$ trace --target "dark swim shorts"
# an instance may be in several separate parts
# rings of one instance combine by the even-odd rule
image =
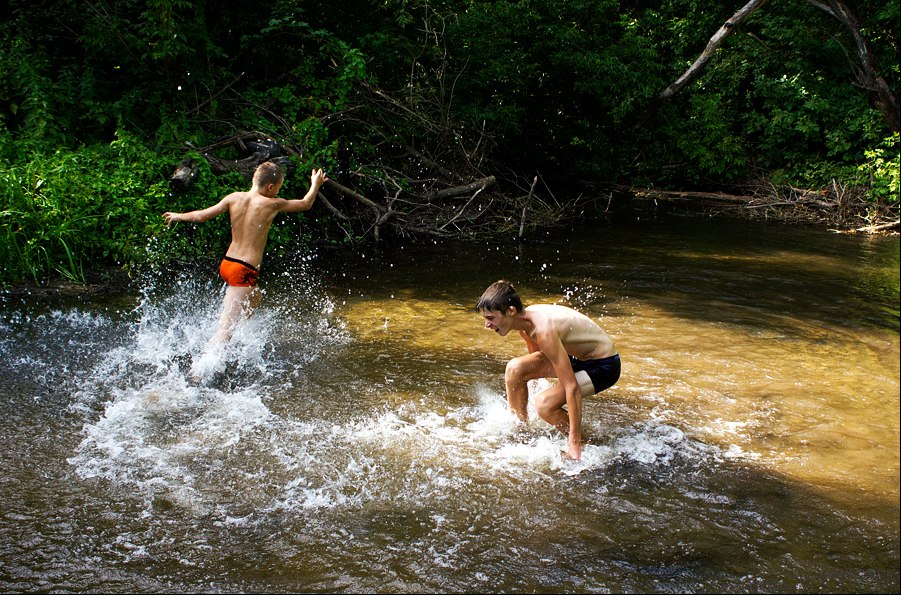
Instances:
[[[596,394],[612,386],[618,381],[621,371],[621,363],[619,353],[615,355],[605,358],[582,361],[570,355],[570,359],[572,366],[574,372],[585,371],[591,380]]]
[[[256,285],[259,273],[257,268],[241,260],[225,256],[220,265],[220,274],[229,286],[246,287],[251,287]]]

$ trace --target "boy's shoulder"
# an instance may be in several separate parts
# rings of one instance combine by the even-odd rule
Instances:
[[[246,197],[252,193],[248,191],[235,191],[226,195],[223,199],[224,202],[233,202],[238,201]]]
[[[249,191],[236,191],[225,196],[223,201],[231,205],[235,205],[253,203],[260,204],[273,203],[282,200],[266,196],[257,192],[251,190]]]
[[[566,323],[584,317],[581,313],[569,307],[558,304],[534,304],[527,307],[525,310],[535,322],[539,325],[545,324],[550,325],[557,325],[562,323]]]

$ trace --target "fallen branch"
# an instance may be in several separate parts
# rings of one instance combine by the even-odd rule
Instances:
[[[444,224],[438,228],[438,231],[442,231],[449,225],[459,218],[463,214],[465,210],[469,205],[485,188],[485,186],[481,186],[476,191],[470,199],[458,211],[453,217]]]
[[[894,221],[876,225],[871,225],[858,228],[854,229],[853,232],[872,233],[880,231],[884,231],[890,229],[899,227],[899,224],[901,224],[901,220],[896,220]]]
[[[633,195],[638,198],[662,199],[667,200],[712,200],[720,202],[724,202],[739,203],[745,205],[752,203],[754,199],[749,197],[733,195],[717,192],[674,191],[669,191],[650,189],[633,189],[629,189]]]
[[[233,140],[236,147],[241,154],[250,154],[239,160],[229,160],[221,159],[207,152],[203,153],[204,158],[209,162],[212,170],[218,174],[227,173],[233,171],[238,171],[248,179],[252,178],[257,166],[266,161],[277,161],[279,157],[285,156],[285,152],[277,141],[264,137],[256,137],[248,138],[244,136],[237,136]]]
[[[423,155],[412,147],[408,145],[405,145],[404,150],[410,155],[415,157],[448,179],[454,179],[455,174],[431,159]]]
[[[439,200],[468,194],[475,191],[479,192],[497,183],[495,176],[489,176],[465,185],[453,187],[433,192],[428,197],[433,200]]]
[[[345,215],[345,214],[335,207],[330,203],[322,192],[318,192],[317,196],[320,202],[334,215],[338,218],[345,221],[349,221],[351,219]]]
[[[526,203],[523,207],[521,216],[519,229],[518,236],[520,239],[523,235],[526,215],[529,201],[533,194],[535,186],[538,180],[538,176],[535,176],[532,183],[529,193],[526,200]]]
[[[369,207],[374,209],[380,213],[385,209],[370,199],[343,185],[333,180],[329,179],[326,183],[328,186],[337,190],[341,193],[356,200]]]
[[[615,190],[628,193],[637,198],[655,201],[659,200],[677,204],[709,206],[712,210],[739,210],[751,217],[775,218],[784,221],[824,223],[841,228],[831,230],[840,233],[876,233],[898,228],[897,205],[872,202],[863,188],[847,188],[834,181],[831,186],[822,190],[797,188],[789,185],[777,187],[768,182],[758,182],[747,187],[747,195],[738,195],[721,192],[677,191],[632,188],[627,186],[614,186]],[[861,218],[865,219],[871,225],[856,228]]]
[[[259,132],[242,132],[220,140],[206,147],[198,147],[188,144],[191,149],[201,154],[208,163],[214,174],[222,174],[235,171],[240,172],[246,179],[251,180],[258,165],[266,161],[278,162],[289,174],[294,168],[294,164],[288,156],[295,153],[294,150]],[[187,158],[176,169],[170,177],[170,186],[180,191],[187,191],[197,179],[196,166]],[[223,159],[212,154],[212,151],[224,148],[232,145],[240,158],[236,159]]]

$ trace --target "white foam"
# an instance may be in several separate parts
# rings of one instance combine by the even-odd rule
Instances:
[[[271,414],[264,401],[290,368],[293,374],[326,347],[349,340],[341,325],[332,325],[327,316],[334,308],[330,300],[313,295],[297,296],[289,307],[275,302],[239,324],[229,344],[209,348],[208,342],[216,327],[223,297],[216,284],[183,280],[165,286],[172,291],[163,296],[151,286],[130,314],[131,318],[118,322],[79,313],[56,314],[54,324],[72,327],[108,326],[119,340],[100,344],[88,370],[81,373],[70,410],[85,417],[81,442],[69,460],[81,478],[99,478],[130,489],[150,503],[158,497],[202,515],[217,511],[232,524],[248,517],[247,509],[259,510],[269,506],[290,473],[296,473],[298,462],[312,464],[323,454],[309,447],[311,431],[303,423],[288,421]],[[302,356],[282,357],[280,344],[303,342]],[[319,496],[308,489],[307,502],[336,501],[326,485]],[[304,314],[285,316],[284,308],[296,308]]]
[[[216,373],[224,373],[227,362],[224,357],[225,351],[225,346],[219,345],[205,348],[199,357],[193,358],[190,370],[191,377],[201,380],[208,378]]]
[[[83,439],[69,460],[80,477],[102,479],[127,488],[146,499],[146,514],[153,514],[152,501],[159,497],[196,514],[215,514],[227,525],[246,525],[271,512],[365,506],[368,502],[407,500],[412,506],[449,497],[468,485],[495,482],[499,472],[520,483],[602,470],[621,462],[658,466],[670,465],[678,456],[693,457],[697,449],[681,430],[663,423],[664,414],[626,428],[607,428],[589,419],[585,422],[591,435],[606,438],[606,444],[585,444],[580,462],[566,457],[566,438],[539,418],[531,404],[524,423],[510,413],[504,394],[475,386],[471,403],[448,410],[430,396],[395,407],[361,412],[351,419],[292,420],[272,413],[266,404],[273,390],[300,362],[312,362],[325,347],[349,341],[343,327],[326,318],[334,305],[327,299],[318,300],[320,316],[293,313],[294,305],[260,310],[237,328],[230,343],[208,350],[207,341],[216,326],[221,295],[190,282],[170,296],[143,300],[133,313],[138,320],[123,323],[122,341],[102,354],[81,387],[74,409],[85,416]],[[102,325],[110,322],[74,315],[72,325]],[[547,379],[528,383],[532,396],[552,385]]]

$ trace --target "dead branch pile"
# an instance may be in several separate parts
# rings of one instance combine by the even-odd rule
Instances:
[[[554,224],[567,217],[581,197],[564,204],[558,201],[538,174],[527,181],[510,175],[500,181],[488,157],[494,141],[486,130],[463,130],[445,114],[439,101],[432,103],[421,95],[397,98],[375,87],[363,87],[359,106],[328,117],[328,126],[340,140],[337,168],[325,171],[331,180],[321,188],[317,202],[333,216],[332,221],[349,239],[370,238],[378,241],[386,236],[474,237],[501,234],[523,234],[525,230]],[[258,164],[268,160],[277,161],[293,169],[296,157],[303,157],[304,147],[255,131],[234,134],[205,147],[189,147],[207,160],[214,174],[237,171],[249,180]],[[170,184],[174,190],[185,191],[199,176],[197,164],[186,158],[171,175]],[[360,150],[351,150],[349,138],[359,138]],[[238,156],[232,160],[221,157],[223,151]]]
[[[824,225],[839,233],[874,233],[899,230],[898,206],[882,202],[878,203],[868,200],[865,190],[861,188],[848,188],[834,181],[830,187],[819,189],[802,189],[789,186],[778,187],[767,181],[759,181],[748,185],[740,194],[713,192],[673,191],[639,188],[627,188],[636,198],[698,206],[713,214],[739,211],[743,216],[753,219]]]

